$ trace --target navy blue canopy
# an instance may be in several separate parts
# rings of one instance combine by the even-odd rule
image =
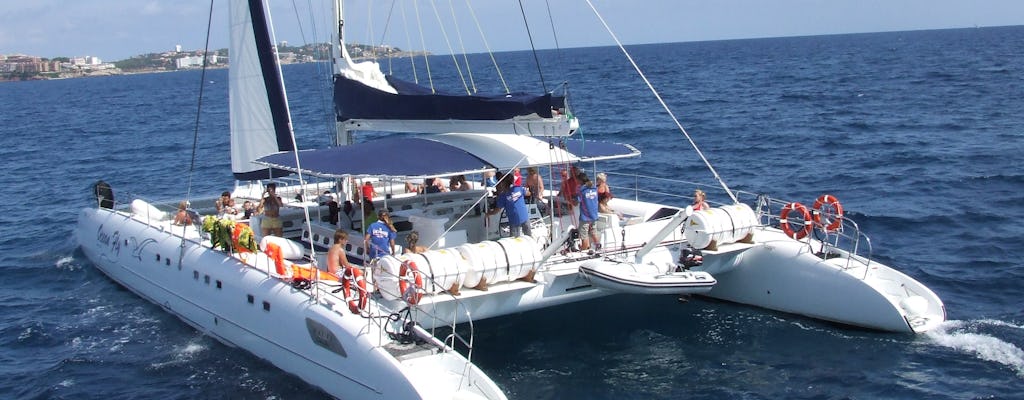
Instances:
[[[326,149],[300,151],[301,170],[305,173],[323,177],[370,176],[429,177],[472,173],[495,168],[479,158],[459,148],[435,141],[418,138],[391,138]],[[256,161],[287,170],[296,171],[294,152],[285,152],[268,155]]]
[[[564,97],[547,94],[537,96],[521,93],[490,95],[473,95],[433,92],[428,88],[390,76],[386,77],[387,81],[399,94],[393,94],[379,90],[340,75],[335,75],[334,97],[338,121],[353,119],[414,120],[505,120],[521,116],[535,115],[545,118],[552,118],[552,108],[564,108]]]

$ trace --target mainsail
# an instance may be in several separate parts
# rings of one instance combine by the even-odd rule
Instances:
[[[229,73],[229,99],[232,171],[236,180],[250,180],[263,179],[291,174],[285,171],[269,169],[252,161],[268,154],[294,150],[291,134],[291,120],[269,15],[262,1],[254,0],[232,0],[229,7],[230,29],[229,55],[231,66]]]

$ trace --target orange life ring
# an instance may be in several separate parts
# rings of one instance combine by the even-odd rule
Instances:
[[[812,231],[812,221],[810,212],[805,206],[798,202],[793,202],[785,205],[781,211],[780,216],[780,227],[787,236],[799,240],[807,236]],[[796,211],[800,213],[803,219],[803,227],[799,230],[794,230],[792,225],[788,219],[789,214],[793,211]]]
[[[842,226],[843,210],[842,205],[836,197],[828,194],[824,194],[817,198],[812,208],[816,211],[813,217],[815,223],[824,226],[825,232],[836,231]],[[831,209],[826,211],[826,206]]]
[[[361,310],[365,310],[367,306],[368,298],[365,281],[360,270],[353,267],[348,267],[345,271],[344,278],[342,282],[344,296],[348,303],[350,311],[355,314],[359,314]],[[354,299],[352,295],[352,283],[354,280],[357,293]]]
[[[411,261],[404,261],[401,265],[399,275],[399,287],[402,298],[410,305],[414,305],[418,303],[422,296],[423,292],[423,278],[415,263]],[[415,286],[412,288],[408,287],[411,281]],[[410,274],[414,276],[411,277],[407,276]]]

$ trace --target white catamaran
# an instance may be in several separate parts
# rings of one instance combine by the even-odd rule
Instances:
[[[340,0],[333,11],[338,24],[332,45],[338,147],[297,151],[267,6],[262,0],[232,0],[230,8],[230,113],[232,170],[239,183],[231,196],[258,203],[272,181],[285,202],[277,219],[260,214],[244,220],[218,214],[217,198],[191,200],[184,222],[173,214],[177,203],[151,203],[140,199],[118,202],[105,182],[95,185],[98,205],[81,210],[75,235],[86,256],[109,277],[220,342],[243,348],[336,397],[393,399],[418,398],[503,399],[502,389],[472,363],[473,321],[621,293],[698,294],[859,327],[896,332],[924,332],[945,320],[944,304],[931,290],[910,277],[869,258],[870,244],[833,196],[822,196],[812,207],[722,188],[733,203],[701,209],[620,198],[606,200],[615,212],[598,214],[590,250],[581,249],[580,208],[566,192],[579,190],[578,184],[543,192],[544,199],[528,205],[530,235],[512,236],[507,216],[491,212],[494,189],[483,183],[460,181],[469,190],[419,190],[408,182],[496,172],[503,177],[515,168],[539,167],[570,174],[572,165],[596,166],[599,161],[638,156],[633,146],[573,139],[577,124],[563,95],[447,95],[383,74],[375,61],[354,62],[344,47]],[[353,266],[335,274],[324,271],[326,253],[339,229],[359,239],[375,214],[363,211],[370,208],[388,211],[399,244],[415,231],[426,251],[372,258],[362,239],[344,247]],[[353,144],[352,133],[363,130],[417,133]],[[282,225],[282,235],[261,235],[261,226]],[[360,182],[374,185],[365,201]]]

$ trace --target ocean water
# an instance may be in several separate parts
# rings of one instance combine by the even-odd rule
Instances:
[[[822,193],[834,194],[872,240],[875,258],[924,282],[946,302],[949,321],[933,332],[916,336],[865,331],[740,305],[697,298],[681,304],[673,297],[619,296],[476,322],[474,359],[513,399],[839,398],[1024,399],[1024,311],[1021,306],[1024,253],[1024,26],[632,46],[632,54],[730,187],[808,203]],[[227,147],[226,70],[213,70],[203,77],[198,71],[0,84],[0,152],[5,168],[0,184],[8,195],[0,215],[0,398],[174,398],[314,399],[326,395],[245,352],[210,339],[100,274],[77,248],[72,236],[77,210],[89,205],[90,184],[101,178],[112,184],[120,199],[133,194],[153,200],[184,198],[190,181],[193,195],[211,195],[232,186]],[[572,105],[583,122],[582,137],[631,143],[644,152],[642,158],[604,163],[602,169],[712,183],[712,177],[615,47],[541,51],[547,87],[568,80]],[[314,63],[284,67],[300,148],[321,147],[329,143],[329,90]],[[526,83],[512,89],[538,91],[541,87],[530,52],[498,53],[507,80]],[[197,118],[199,82],[206,81],[201,117]],[[661,191],[687,193],[693,188],[646,185]],[[487,90],[485,58],[479,57],[481,86]]]

